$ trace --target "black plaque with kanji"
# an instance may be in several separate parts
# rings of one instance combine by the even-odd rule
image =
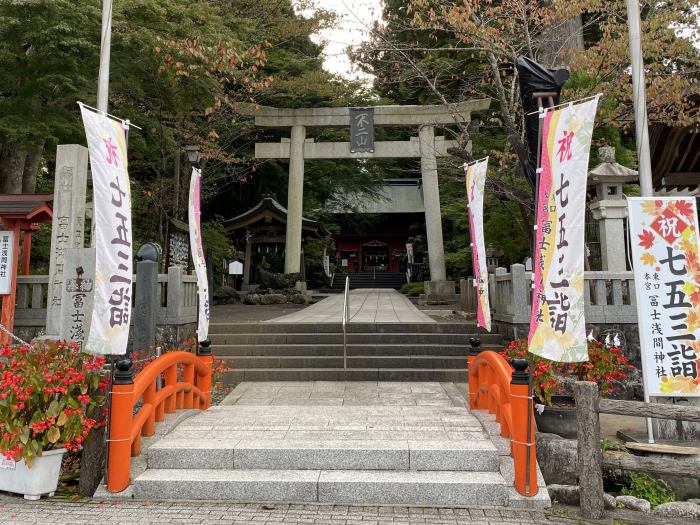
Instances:
[[[374,108],[350,108],[350,149],[351,153],[374,152]]]

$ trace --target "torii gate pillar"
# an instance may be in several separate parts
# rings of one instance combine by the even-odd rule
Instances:
[[[303,199],[304,169],[304,145],[306,133],[305,125],[293,125],[291,129],[289,168],[287,216],[285,255],[285,273],[301,273],[302,225]]]

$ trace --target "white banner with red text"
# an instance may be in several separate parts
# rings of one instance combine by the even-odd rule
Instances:
[[[87,139],[93,183],[93,196],[94,246],[96,251],[94,291],[94,304],[86,350],[98,354],[125,354],[127,349],[132,298],[132,283],[133,267],[130,184],[127,169],[127,140],[128,126],[126,122],[113,119],[92,110],[81,104],[81,111]]]
[[[535,255],[533,263],[534,276],[531,321],[529,337],[529,351],[552,361],[577,362],[588,360],[584,307],[584,237],[586,186],[589,156],[598,98],[544,111],[539,115],[542,134],[541,157],[536,208]]]
[[[474,278],[474,286],[477,296],[477,325],[491,332],[491,319],[488,288],[488,274],[484,238],[483,211],[484,190],[488,163],[488,157],[469,164],[464,165],[468,202],[469,225]]]
[[[700,365],[700,262],[698,258],[698,221],[695,197],[628,198],[629,225],[640,338],[646,392],[652,396],[700,396],[700,383],[698,372]]]
[[[197,332],[199,341],[206,341],[208,334],[210,309],[207,271],[202,242],[201,231],[201,210],[200,206],[201,184],[201,170],[193,167],[190,184],[188,212],[190,244],[191,253],[197,278],[199,304],[198,327]]]

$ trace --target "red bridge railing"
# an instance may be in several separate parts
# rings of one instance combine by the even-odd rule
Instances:
[[[470,410],[487,410],[496,416],[496,420],[500,423],[500,436],[510,438],[510,449],[514,464],[515,477],[514,484],[517,493],[526,496],[535,496],[538,491],[536,471],[535,429],[534,416],[530,403],[528,382],[529,376],[526,370],[528,363],[524,360],[514,360],[512,365],[495,351],[477,351],[481,348],[478,340],[472,340],[472,350],[468,358],[469,392]],[[531,430],[528,436],[528,422]]]
[[[208,340],[200,343],[198,355],[182,351],[165,353],[150,363],[132,380],[131,364],[129,360],[118,361],[111,394],[111,411],[108,444],[107,489],[111,492],[121,492],[129,486],[131,458],[139,455],[141,447],[141,436],[152,436],[155,432],[155,423],[163,421],[165,413],[173,413],[178,409],[207,409],[211,406],[212,358]],[[164,380],[163,388],[157,389],[157,379],[162,376]],[[142,399],[140,409],[134,413],[134,406]],[[180,367],[182,380],[178,381],[178,367]]]

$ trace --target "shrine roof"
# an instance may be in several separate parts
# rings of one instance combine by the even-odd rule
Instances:
[[[244,228],[259,221],[266,221],[268,217],[272,217],[285,224],[287,218],[288,210],[278,202],[273,195],[264,195],[262,200],[255,206],[247,211],[235,217],[225,220],[223,224],[226,231],[230,232]],[[324,231],[322,225],[317,221],[302,217],[302,229],[312,233]]]
[[[51,220],[52,216],[52,212],[53,194],[2,194],[0,197],[0,219],[22,219],[37,222],[47,222]]]
[[[697,190],[700,185],[700,127],[696,126],[688,127],[673,127],[662,124],[657,123],[650,125],[650,136],[651,166],[654,190],[658,191],[687,190],[691,191]]]
[[[413,178],[404,178],[402,179],[385,179],[384,184],[373,194],[359,192],[349,193],[339,192],[327,207],[333,214],[350,214],[354,213],[369,214],[423,213],[425,211],[421,179]]]

